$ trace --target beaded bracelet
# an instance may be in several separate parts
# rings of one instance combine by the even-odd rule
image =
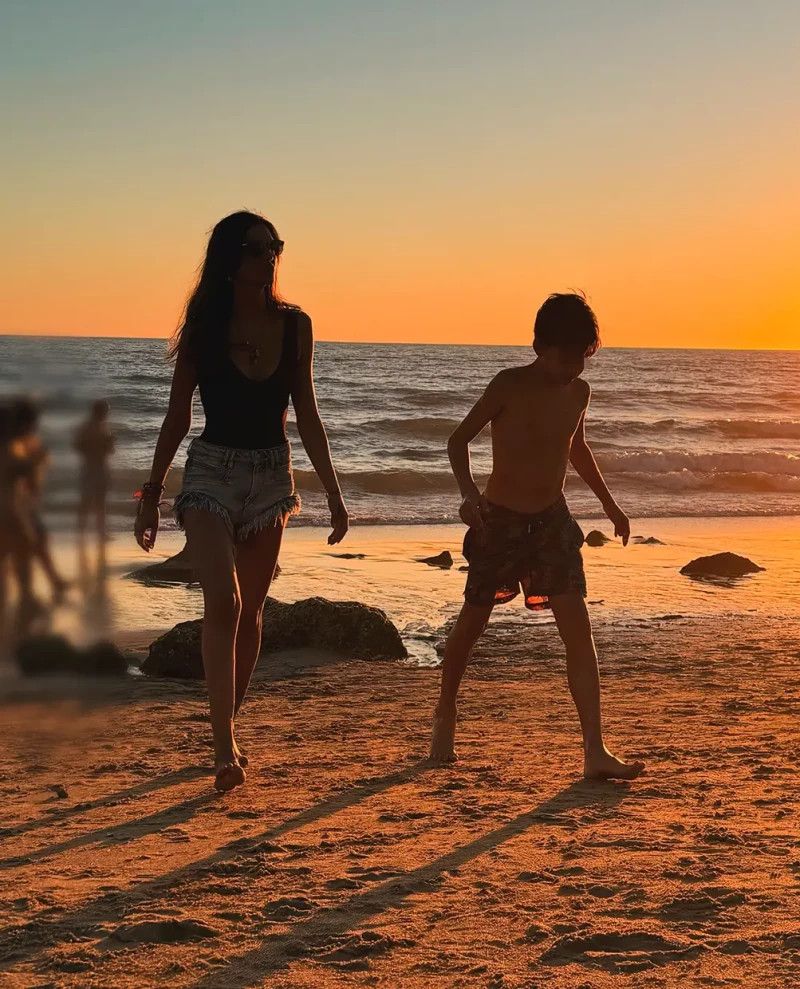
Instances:
[[[164,485],[160,485],[153,482],[147,482],[142,485],[141,491],[136,493],[136,497],[141,501],[148,500],[155,500],[158,504],[165,489]]]

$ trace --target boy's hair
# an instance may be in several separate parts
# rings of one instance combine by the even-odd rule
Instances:
[[[554,347],[573,352],[579,352],[585,357],[590,357],[599,350],[601,343],[596,316],[583,295],[571,292],[550,294],[537,313],[534,328],[534,349],[539,353],[539,348]]]

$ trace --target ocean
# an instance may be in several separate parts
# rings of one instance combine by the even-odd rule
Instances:
[[[649,350],[605,349],[590,361],[585,375],[594,388],[586,432],[613,493],[633,518],[800,515],[800,393],[796,385],[800,368],[800,352]],[[446,439],[497,370],[531,360],[531,349],[518,347],[318,343],[315,375],[319,402],[354,525],[456,523],[459,499],[446,456]],[[115,529],[128,528],[133,510],[132,494],[146,477],[161,422],[166,409],[171,372],[163,339],[0,337],[0,395],[30,392],[42,400],[44,433],[53,455],[47,498],[48,515],[56,526],[65,525],[74,505],[78,465],[70,448],[72,433],[92,400],[102,396],[111,403],[113,427],[118,439],[110,522]],[[294,524],[325,525],[324,506],[316,480],[291,422],[297,485],[304,497],[304,511]],[[569,476],[567,493],[574,512],[584,519],[600,516],[599,507],[578,477]],[[473,468],[480,479],[491,469],[488,431],[473,443]],[[177,456],[169,490],[176,491],[185,456],[185,443]],[[191,437],[202,430],[202,410],[197,404]]]

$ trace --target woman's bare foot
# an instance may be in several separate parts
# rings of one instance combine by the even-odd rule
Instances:
[[[441,713],[437,710],[434,719],[429,758],[434,762],[443,763],[450,763],[456,761],[458,757],[455,751],[454,745],[456,726],[456,712]]]
[[[247,777],[245,771],[236,760],[214,764],[216,772],[214,785],[216,790],[220,792],[227,792],[245,783]]]
[[[235,740],[233,744],[234,753],[236,760],[242,768],[246,768],[249,764],[249,758],[241,749]]]
[[[626,763],[616,758],[604,747],[601,751],[585,755],[584,770],[584,777],[588,779],[603,780],[617,779],[628,780],[636,779],[646,767],[642,761],[635,761],[631,763]]]

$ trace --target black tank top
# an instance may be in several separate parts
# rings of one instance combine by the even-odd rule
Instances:
[[[254,450],[279,446],[287,441],[286,420],[291,391],[296,377],[298,361],[298,311],[285,311],[282,350],[277,368],[267,379],[251,380],[239,369],[226,351],[218,367],[205,370],[200,374],[198,384],[206,421],[201,439],[209,443],[233,449]]]

